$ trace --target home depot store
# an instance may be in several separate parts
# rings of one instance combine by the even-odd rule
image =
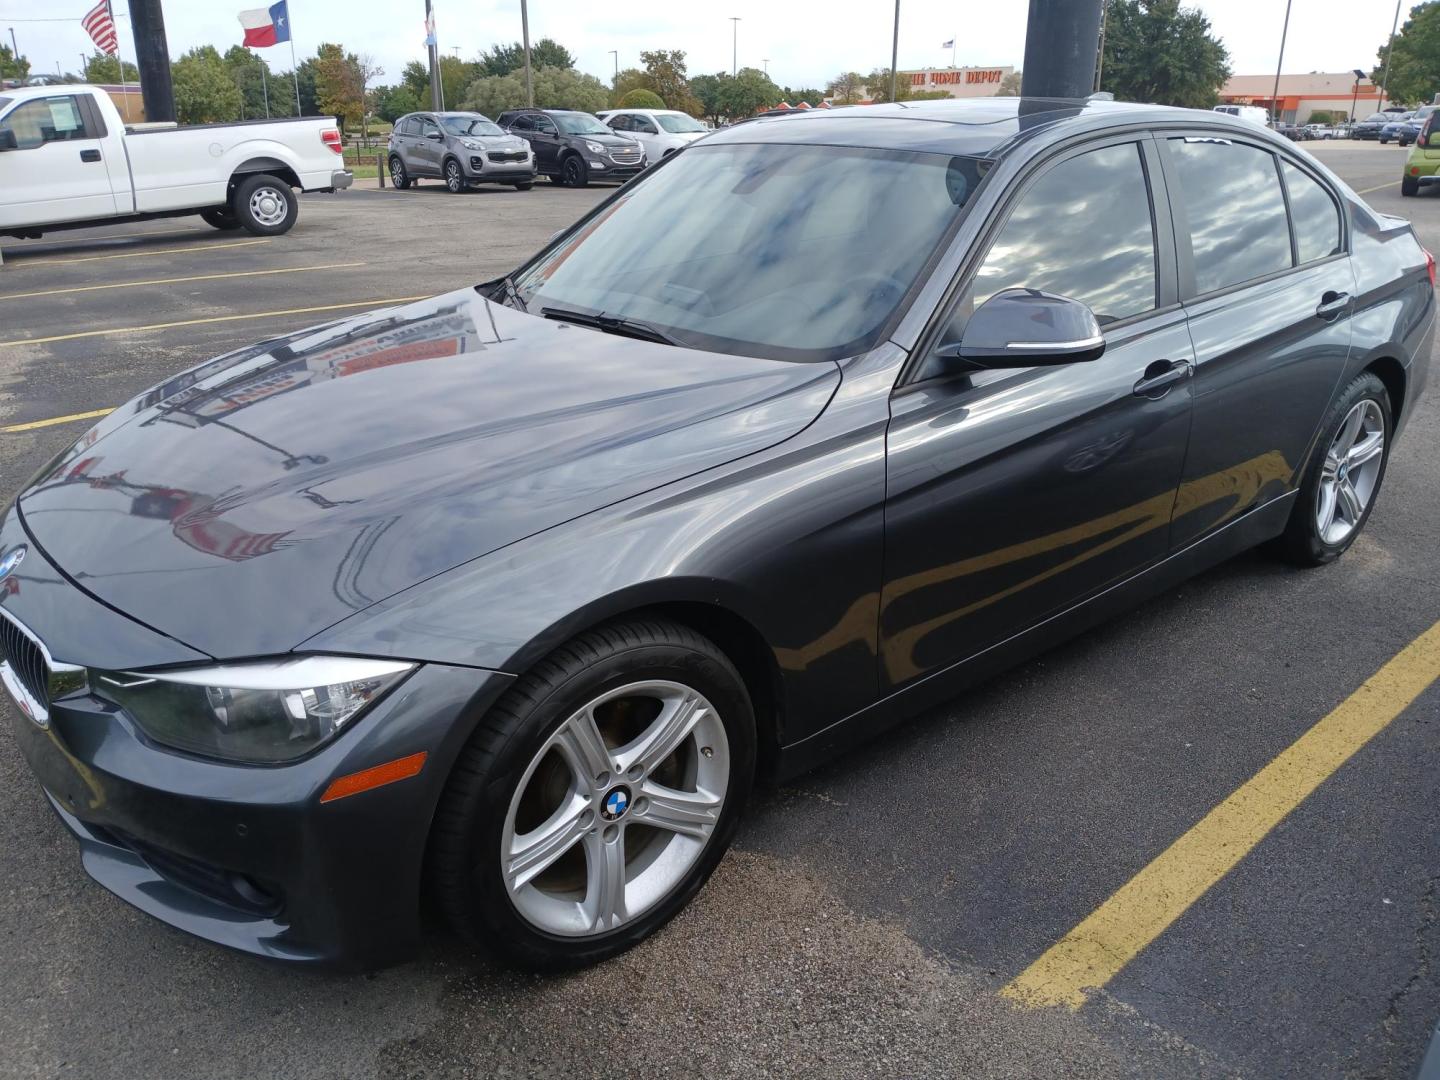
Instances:
[[[1357,83],[1353,71],[1340,73],[1315,73],[1281,76],[1277,96],[1275,75],[1232,76],[1219,93],[1222,103],[1258,106],[1273,114],[1277,109],[1282,122],[1307,123],[1312,112],[1327,111],[1340,117],[1349,117],[1354,106],[1354,120],[1362,120],[1380,110],[1384,103],[1379,88],[1367,79]]]
[[[1015,71],[1012,66],[926,69],[917,71],[900,72],[901,77],[909,80],[912,91],[917,92],[946,91],[953,98],[964,98],[996,95],[1005,77]]]

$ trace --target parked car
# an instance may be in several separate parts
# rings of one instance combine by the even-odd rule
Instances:
[[[644,147],[648,161],[657,161],[709,133],[708,129],[686,113],[674,110],[624,109],[606,111],[595,114],[612,130],[629,136]]]
[[[1287,122],[1281,122],[1273,126],[1275,131],[1291,141],[1308,141],[1311,137],[1306,128]]]
[[[1226,104],[1213,106],[1213,111],[1219,113],[1237,118],[1262,127],[1270,127],[1270,117],[1267,110],[1258,106]]]
[[[638,174],[648,164],[644,148],[634,139],[611,130],[591,113],[567,110],[522,109],[505,112],[497,119],[500,125],[529,143],[534,153],[537,170],[557,184],[580,187],[595,179],[624,179]]]
[[[1330,125],[1320,124],[1309,124],[1304,126],[1309,138],[1316,140],[1331,140],[1337,137],[1336,129]]]
[[[1365,119],[1352,125],[1351,132],[1351,137],[1358,140],[1365,140],[1378,139],[1384,126],[1394,119],[1390,114],[1381,112],[1373,114]]]
[[[513,186],[518,190],[530,190],[536,177],[535,158],[527,141],[508,133],[484,115],[473,112],[425,112],[405,115],[395,122],[388,144],[388,168],[396,188],[405,189],[422,177],[442,178],[450,192],[458,194],[479,183],[494,183]]]
[[[66,84],[7,89],[0,96],[0,234],[33,239],[55,230],[194,214],[218,229],[243,229],[265,237],[289,231],[299,217],[297,190],[330,192],[350,186],[354,176],[343,167],[341,136],[331,116],[184,127],[168,124],[126,125],[107,93],[93,86]]]
[[[1401,177],[1401,195],[1411,197],[1418,195],[1422,187],[1431,186],[1440,181],[1440,137],[1435,133],[1440,124],[1432,111],[1409,152]]]
[[[1398,140],[1401,131],[1415,113],[1408,112],[1389,114],[1390,118],[1381,128],[1377,137],[1379,142],[1383,144]]]
[[[782,780],[1205,568],[1268,540],[1302,567],[1342,558],[1376,506],[1389,456],[1426,384],[1435,327],[1434,263],[1404,220],[1376,213],[1324,167],[1269,130],[1217,114],[1122,103],[978,98],[759,120],[714,134],[604,200],[509,275],[429,299],[282,335],[202,364],[111,412],[28,483],[0,519],[0,677],[19,705],[15,738],[95,879],[150,914],[215,942],[277,959],[376,966],[415,949],[424,896],[468,939],[533,967],[564,968],[609,958],[653,933],[693,898],[730,843],[757,772]]]
[[[1433,105],[1420,107],[1400,128],[1395,135],[1400,147],[1408,146],[1414,143],[1430,117],[1436,110],[1437,106]]]

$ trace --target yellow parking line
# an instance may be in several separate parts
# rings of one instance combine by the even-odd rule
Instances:
[[[264,238],[242,241],[234,241],[177,248],[117,253],[101,255],[48,259],[22,260],[15,265],[30,266],[64,264],[153,256],[259,245],[272,243],[269,239]]]
[[[1435,624],[1398,653],[1349,697],[1207,815],[1004,988],[1001,995],[1023,1005],[1081,1007],[1089,990],[1104,986],[1229,871],[1314,790],[1412,703],[1440,674],[1440,623]]]
[[[64,243],[107,242],[111,240],[181,235],[202,234],[212,231],[207,228],[194,228],[190,229],[158,230],[127,233],[108,233],[98,236],[57,236],[49,233],[42,241],[43,246]],[[17,250],[22,252],[27,249],[12,249],[12,254]]]
[[[0,427],[0,433],[10,433],[28,431],[82,420],[102,417],[109,414],[114,409],[106,408],[91,411]]]
[[[0,295],[0,302],[11,300],[23,299],[133,287],[175,284],[224,279],[287,274],[364,266],[363,261],[334,264],[238,272],[230,272],[183,277],[125,282]]]
[[[1355,193],[1359,195],[1370,193],[1394,186],[1394,181],[1388,183],[1360,190]]]
[[[88,331],[34,338],[0,341],[0,346],[31,345],[95,337],[138,333],[190,326],[330,311],[363,307],[381,307],[424,299],[425,295],[385,298],[345,303],[262,312],[217,316],[149,325]]]

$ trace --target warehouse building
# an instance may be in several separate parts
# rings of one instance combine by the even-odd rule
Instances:
[[[1283,122],[1305,124],[1313,111],[1329,111],[1337,117],[1361,121],[1390,103],[1382,99],[1379,86],[1366,79],[1357,81],[1354,71],[1336,73],[1281,74],[1277,96],[1275,74],[1232,76],[1220,92],[1220,103],[1259,106]]]

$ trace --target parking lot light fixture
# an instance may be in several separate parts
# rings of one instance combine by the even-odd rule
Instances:
[[[742,19],[739,17],[729,17],[732,22],[732,76],[738,75],[738,23]]]

